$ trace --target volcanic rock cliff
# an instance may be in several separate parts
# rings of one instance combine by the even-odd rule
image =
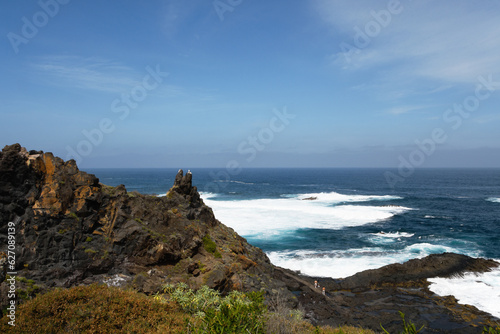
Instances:
[[[204,204],[196,188],[192,186],[192,175],[179,170],[173,186],[164,197],[151,196],[128,192],[124,186],[110,187],[99,183],[99,179],[93,175],[80,171],[73,160],[65,162],[49,153],[27,151],[19,145],[6,146],[0,155],[0,244],[7,246],[7,222],[14,222],[16,227],[16,252],[15,269],[20,276],[34,280],[39,286],[54,287],[66,287],[97,282],[133,287],[141,291],[154,292],[165,282],[187,281],[194,289],[204,284],[221,291],[236,289],[278,288],[279,282],[271,279],[274,269],[267,257],[261,250],[249,244],[232,230],[216,220],[211,209]],[[4,260],[0,273],[0,282],[4,280],[7,268]]]
[[[74,160],[66,161],[41,151],[28,151],[18,144],[4,147],[0,155],[0,307],[4,308],[7,302],[6,272],[16,271],[18,279],[18,297],[29,298],[52,287],[68,287],[95,282],[130,288],[150,294],[158,291],[164,283],[186,282],[194,289],[204,285],[226,292],[233,290],[264,290],[267,296],[277,296],[291,308],[300,304],[310,322],[321,325],[359,325],[380,332],[380,323],[392,333],[401,330],[398,310],[406,313],[409,320],[426,327],[426,333],[481,333],[483,325],[493,325],[498,319],[471,306],[459,305],[454,297],[439,297],[429,291],[427,277],[448,277],[467,272],[484,272],[500,265],[494,261],[446,253],[362,272],[345,279],[316,278],[302,276],[295,272],[271,265],[266,255],[216,219],[211,209],[205,205],[192,181],[191,173],[178,172],[172,188],[162,197],[146,195],[127,191],[123,185],[112,187],[101,184],[95,176],[78,170]],[[9,222],[15,225],[15,268],[11,268],[7,260],[8,230]],[[313,285],[315,279],[327,290],[325,295]]]

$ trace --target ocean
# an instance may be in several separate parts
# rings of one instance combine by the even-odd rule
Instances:
[[[388,183],[383,169],[245,169],[231,173],[224,169],[193,169],[193,185],[197,186],[206,204],[212,207],[217,219],[237,232],[251,243],[266,252],[273,264],[298,271],[306,275],[339,278],[350,276],[358,272],[437,253],[449,252],[500,260],[500,169],[419,169],[392,188]],[[440,295],[454,295],[460,302],[473,305],[500,318],[500,269],[476,276],[472,274],[452,279],[431,278],[431,290]],[[113,186],[124,184],[128,190],[148,194],[164,195],[172,185],[177,169],[90,169],[102,183]]]

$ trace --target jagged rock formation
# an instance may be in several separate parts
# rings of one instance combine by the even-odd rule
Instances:
[[[273,266],[265,254],[216,219],[211,209],[205,205],[192,181],[192,174],[179,171],[172,187],[164,197],[149,196],[127,191],[124,186],[112,187],[101,184],[95,176],[78,170],[74,160],[66,161],[41,151],[29,151],[16,144],[4,148],[0,155],[0,307],[5,307],[8,286],[5,281],[7,269],[6,253],[7,245],[7,224],[14,221],[16,227],[16,270],[23,279],[18,281],[18,295],[26,297],[52,287],[67,287],[98,282],[132,288],[147,293],[155,293],[163,283],[184,281],[194,288],[205,284],[224,292],[232,290],[265,290],[268,295],[279,294],[281,301],[291,306],[301,305],[312,324],[337,326],[342,324],[357,325],[379,331],[381,322],[391,333],[401,330],[398,311],[404,311],[411,320],[419,325],[425,324],[427,333],[480,333],[483,325],[491,325],[500,320],[469,306],[460,305],[453,297],[438,297],[428,290],[427,278],[439,276],[448,277],[468,271],[483,272],[500,265],[494,261],[473,258],[455,254],[441,254],[363,272],[342,280],[306,277],[294,272]],[[313,286],[314,279],[327,291],[326,296]]]
[[[131,286],[141,291],[154,292],[164,282],[186,281],[195,288],[205,284],[222,291],[241,289],[279,288],[279,282],[270,278],[274,270],[267,257],[261,250],[250,245],[233,231],[216,220],[211,209],[204,204],[196,188],[192,186],[192,175],[179,170],[173,186],[164,197],[128,193],[124,186],[112,187],[100,184],[95,176],[78,170],[74,160],[65,162],[49,153],[29,152],[17,144],[5,147],[0,156],[0,244],[7,246],[7,222],[16,222],[16,269],[20,276],[35,280],[38,285],[48,287],[68,287],[84,283],[103,282]],[[5,275],[5,264],[1,271]]]

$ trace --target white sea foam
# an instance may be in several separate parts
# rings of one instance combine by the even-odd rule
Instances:
[[[247,237],[275,239],[301,228],[336,229],[352,226],[357,226],[382,221],[412,209],[406,207],[367,205],[369,201],[384,201],[401,199],[393,196],[344,195],[335,193],[315,193],[296,195],[285,195],[279,199],[266,199],[231,201],[216,200],[218,194],[208,193],[201,194],[206,204],[212,207],[217,218],[225,224],[233,228],[240,234]],[[411,242],[415,234],[399,231],[388,231],[366,235],[375,246],[357,249],[318,251],[313,250],[275,251],[267,254],[273,264],[301,272],[306,275],[338,278],[347,277],[364,270],[379,268],[388,264],[399,263],[433,254],[446,252],[463,253],[463,247],[456,248],[443,245],[443,240],[435,240],[424,243],[413,243],[402,249],[392,250],[383,247],[384,243]],[[462,303],[473,305],[496,316],[500,316],[500,269],[478,276],[470,275],[457,279],[432,279],[431,290],[440,295],[453,295]],[[479,252],[466,254],[475,257],[481,256]],[[500,202],[500,198],[488,198],[492,202]],[[427,215],[428,219],[449,217],[438,217]],[[365,205],[354,205],[364,201]],[[303,200],[308,198],[317,198],[313,200]]]
[[[280,251],[270,252],[267,254],[273,264],[294,270],[298,270],[303,274],[311,276],[319,276],[337,278],[342,278],[350,276],[358,272],[370,269],[375,269],[389,264],[398,263],[402,263],[415,258],[421,258],[431,254],[446,252],[458,252],[458,250],[451,247],[426,243],[418,243],[405,247],[404,249],[391,251],[380,247],[370,247],[359,249],[337,250],[324,252],[316,251]]]
[[[370,242],[377,244],[388,244],[403,240],[400,238],[409,238],[414,236],[414,234],[405,232],[384,232],[382,231],[378,233],[371,233],[368,238]]]
[[[489,198],[486,200],[492,202],[496,203],[500,203],[500,198],[496,198],[493,197]]]
[[[219,180],[216,182],[225,183],[233,183],[249,185],[253,185],[256,183],[248,182],[233,180]]]
[[[471,273],[465,274],[464,277],[447,279],[448,278],[433,278],[428,280],[431,281],[430,290],[437,294],[442,296],[453,295],[461,303],[475,306],[479,309],[492,314],[497,317],[500,317],[500,267],[489,272],[478,275]]]
[[[203,194],[204,202],[213,209],[216,217],[225,224],[233,228],[242,236],[266,238],[274,235],[278,232],[291,231],[303,228],[330,229],[339,229],[352,226],[358,226],[385,220],[411,209],[399,206],[338,205],[338,203],[367,201],[377,198],[387,200],[388,196],[368,196],[356,195],[350,196],[333,193],[331,194],[305,194],[288,198],[229,201],[218,201],[208,194]],[[317,197],[317,200],[302,200],[302,198]]]
[[[382,231],[378,233],[373,233],[371,234],[378,237],[387,238],[404,238],[413,237],[414,235],[413,233],[401,232],[384,232]]]
[[[336,204],[343,203],[363,202],[372,201],[382,201],[402,199],[402,198],[398,196],[384,195],[347,195],[334,192],[328,193],[314,193],[302,194],[296,197],[300,199],[314,198],[314,201],[320,203]]]
[[[212,199],[218,196],[217,195],[216,193],[206,192],[199,192],[201,197],[205,200],[206,199]]]

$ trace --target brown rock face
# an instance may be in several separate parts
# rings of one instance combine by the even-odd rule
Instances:
[[[40,286],[55,286],[68,287],[82,283],[103,282],[114,278],[117,284],[133,286],[138,289],[153,293],[161,284],[171,281],[187,281],[193,288],[206,284],[220,290],[259,288],[265,284],[276,285],[271,279],[273,268],[268,259],[262,251],[250,245],[233,231],[216,220],[211,209],[204,204],[192,182],[192,174],[179,171],[172,188],[165,197],[148,196],[137,193],[128,193],[124,186],[112,187],[102,185],[95,176],[78,170],[74,160],[65,162],[49,153],[27,151],[17,144],[5,147],[0,154],[0,253],[7,244],[7,223],[16,222],[16,269],[20,276],[35,280]],[[1,269],[0,282],[5,279],[5,262]],[[259,266],[249,267],[247,258]],[[206,246],[209,241],[215,245],[215,250]],[[257,280],[257,273],[264,279]]]
[[[40,195],[29,198],[33,203],[33,209],[37,215],[48,215],[67,214],[84,210],[85,202],[96,196],[99,191],[99,181],[95,176],[79,171],[73,159],[65,163],[62,159],[53,156],[52,153],[46,153],[33,156],[28,156],[29,165],[33,166],[35,172],[43,175]]]

